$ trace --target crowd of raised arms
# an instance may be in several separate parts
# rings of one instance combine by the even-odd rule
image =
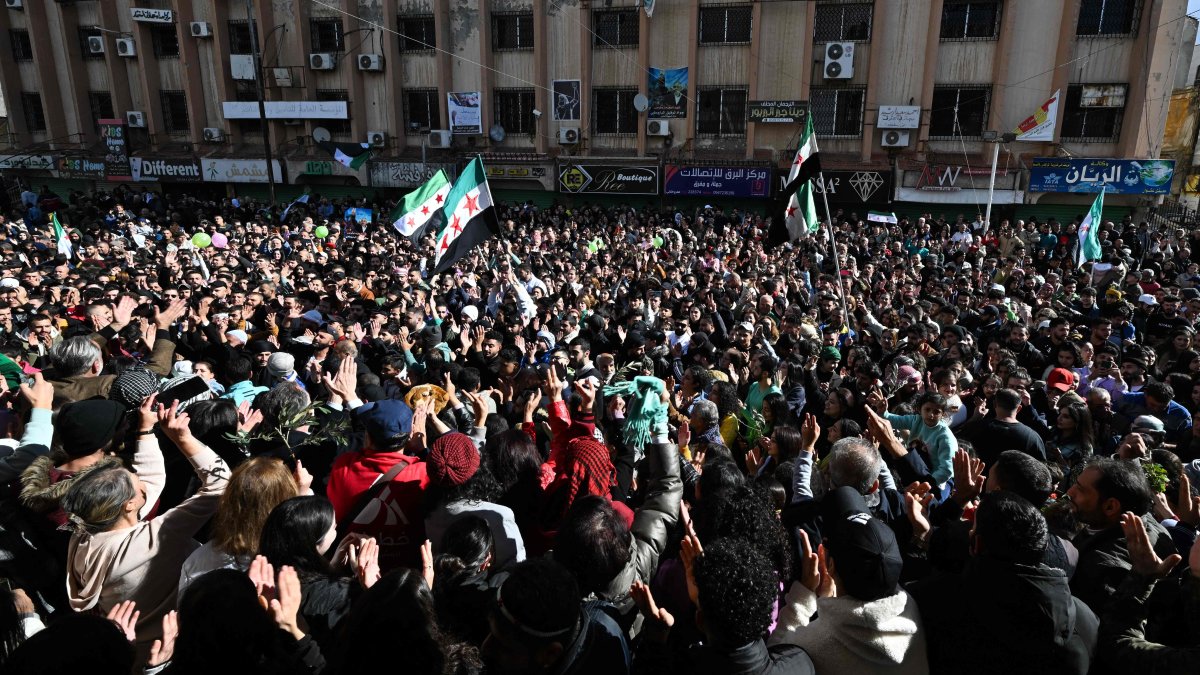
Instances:
[[[500,233],[436,276],[433,236],[412,243],[385,223],[343,222],[348,205],[387,213],[389,204],[313,198],[287,211],[243,198],[216,201],[121,187],[83,195],[25,188],[0,225],[0,673],[56,673],[522,675],[1124,673],[1200,674],[1200,338],[1200,233],[1134,222],[1103,223],[1101,262],[1076,265],[1077,224],[928,213],[881,225],[841,211],[807,239],[772,246],[763,216],[730,208],[499,205]]]

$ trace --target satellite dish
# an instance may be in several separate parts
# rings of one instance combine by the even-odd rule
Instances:
[[[313,129],[312,137],[315,143],[321,143],[330,141],[332,136],[330,131],[324,127],[318,126]]]
[[[506,138],[506,130],[500,125],[493,125],[489,131],[489,136],[493,142],[500,143]]]
[[[649,100],[646,95],[639,93],[634,96],[633,105],[636,111],[643,112],[647,110],[649,106]]]

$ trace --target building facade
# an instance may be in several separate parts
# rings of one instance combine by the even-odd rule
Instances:
[[[1191,49],[1185,0],[754,0],[252,0],[6,0],[0,11],[1,52],[0,83],[11,119],[0,168],[38,180],[241,183],[239,191],[259,189],[269,174],[294,192],[304,184],[343,189],[404,188],[459,157],[483,152],[496,189],[568,197],[723,197],[753,200],[771,192],[794,153],[804,112],[810,111],[827,169],[826,194],[839,207],[976,211],[987,196],[993,145],[984,132],[1012,130],[1059,91],[1053,140],[1002,145],[993,200],[1001,206],[1075,206],[1091,199],[1072,190],[1031,192],[1048,184],[1033,160],[1059,160],[1064,171],[1082,171],[1071,163],[1088,158],[1144,160],[1158,157],[1176,72],[1188,66]],[[373,160],[356,172],[333,162],[314,145],[313,137],[375,145]],[[1155,195],[1132,190],[1108,200],[1115,205],[1149,205]],[[260,80],[270,130],[265,139],[258,113]],[[124,150],[132,166],[113,175],[112,156]]]

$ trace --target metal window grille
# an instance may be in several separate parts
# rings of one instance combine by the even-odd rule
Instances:
[[[93,126],[95,131],[99,131],[98,119],[113,119],[115,114],[111,92],[88,92],[88,101],[93,119]]]
[[[929,132],[930,138],[978,138],[987,125],[991,91],[990,87],[935,87],[933,94]]]
[[[533,13],[512,13],[510,14],[493,14],[491,18],[492,24],[492,38],[494,51],[517,50],[532,50],[534,46],[533,25]]]
[[[594,36],[593,43],[595,47],[608,48],[638,45],[640,36],[639,18],[637,9],[615,10],[596,11],[593,16],[594,30]]]
[[[163,90],[159,93],[165,130],[169,133],[186,133],[190,131],[190,122],[185,91],[171,90]]]
[[[494,118],[495,123],[503,127],[508,134],[523,134],[534,133],[534,122],[532,113],[535,104],[534,89],[495,89],[493,98]]]
[[[47,130],[47,126],[46,122],[40,93],[36,92],[21,92],[21,103],[25,122],[27,130],[31,132],[43,132]]]
[[[79,27],[78,34],[82,58],[85,60],[102,60],[106,57],[104,53],[92,53],[89,38],[94,37],[99,37],[103,38],[104,34],[97,27]]]
[[[312,52],[317,53],[329,52],[334,53],[341,53],[344,49],[344,28],[340,18],[311,18],[309,22]]]
[[[720,7],[705,7],[700,10],[699,31],[699,44],[705,45],[726,44],[746,44],[750,42],[752,30],[752,11],[750,6],[745,5]]]
[[[709,136],[727,136],[744,135],[746,128],[747,90],[742,88],[699,89],[697,101],[697,134]]]
[[[1077,24],[1076,35],[1082,37],[1101,37],[1130,36],[1137,33],[1142,6],[1141,0],[1082,0]]]
[[[1066,97],[1061,138],[1077,141],[1098,142],[1110,142],[1119,138],[1121,130],[1125,108],[1124,100],[1117,100],[1121,105],[1085,105],[1084,94],[1085,89],[1093,85],[1077,84],[1068,86]]]
[[[819,136],[845,138],[859,138],[862,134],[863,113],[865,94],[865,88],[825,88],[813,87],[810,96],[810,113],[813,119],[814,133]]]
[[[251,30],[257,30],[256,22],[244,20],[228,20],[229,49],[229,53],[237,55],[248,55],[252,54],[252,48],[253,44],[251,34]]]
[[[402,53],[433,51],[436,46],[436,34],[434,17],[430,15],[400,15],[397,20],[400,37],[399,46]]]
[[[28,31],[21,29],[11,29],[9,32],[13,56],[14,60],[20,62],[33,60],[33,54],[31,42]]]
[[[594,135],[635,135],[638,130],[638,114],[634,106],[633,101],[639,91],[635,88],[595,88],[593,92],[593,118],[592,127]]]
[[[440,120],[439,96],[437,89],[407,89],[404,96],[405,112],[405,118],[411,128],[414,123],[423,129],[431,129],[437,126]]]
[[[997,1],[985,2],[978,2],[962,0],[947,0],[943,6],[943,10],[940,37],[941,41],[986,40],[998,38],[1000,22],[1001,2]]]
[[[814,42],[867,42],[871,40],[874,3],[865,2],[863,3],[823,3],[817,5],[814,23]]]
[[[179,39],[176,27],[173,23],[172,25],[154,26],[151,30],[151,35],[153,51],[156,58],[178,58],[180,54],[180,48]]]
[[[344,120],[327,120],[322,122],[322,126],[325,126],[333,135],[347,135],[353,132],[349,117]],[[348,90],[316,90],[316,97],[318,101],[338,101],[349,102]],[[349,112],[349,105],[347,109]]]

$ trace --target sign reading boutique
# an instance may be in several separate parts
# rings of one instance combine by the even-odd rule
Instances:
[[[1038,192],[1096,193],[1102,190],[1110,194],[1170,194],[1175,165],[1174,160],[1164,160],[1036,158],[1031,165],[1029,191]]]
[[[667,165],[664,170],[663,194],[670,195],[752,197],[767,197],[770,193],[770,169],[763,167],[731,167],[683,166]]]
[[[659,170],[658,166],[617,166],[569,164],[559,168],[559,187],[562,192],[576,194],[598,194],[643,195],[652,196],[658,194]]]

